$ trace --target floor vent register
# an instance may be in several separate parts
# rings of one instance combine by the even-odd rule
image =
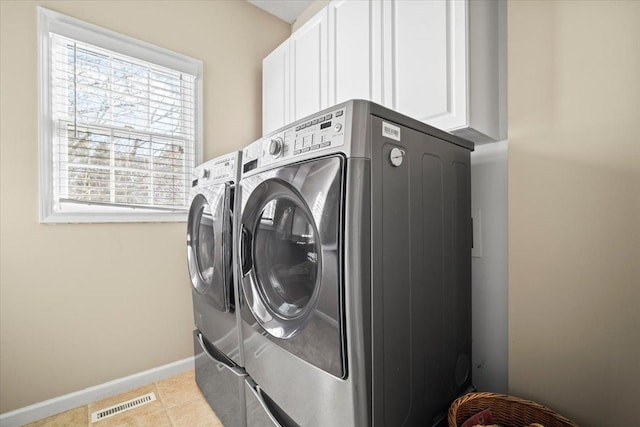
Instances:
[[[92,413],[91,416],[91,422],[94,423],[101,420],[105,419],[123,412],[152,402],[156,400],[155,393],[152,392],[124,402],[119,403],[115,405]]]

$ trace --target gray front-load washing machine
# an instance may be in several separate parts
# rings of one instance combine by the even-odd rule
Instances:
[[[237,252],[243,342],[245,361],[247,402],[257,401],[274,425],[329,426],[394,426],[432,425],[442,418],[451,402],[471,386],[471,266],[470,155],[474,144],[367,101],[349,101],[300,120],[251,144],[243,151]]]
[[[242,427],[246,425],[244,382],[246,375],[242,367],[243,363],[240,345],[235,281],[232,257],[234,200],[241,156],[238,151],[206,162],[195,168],[192,180],[191,201],[187,229],[187,257],[189,274],[191,279],[195,329],[193,333],[196,381],[203,395],[226,427]]]

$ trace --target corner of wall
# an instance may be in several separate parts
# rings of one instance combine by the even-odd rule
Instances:
[[[291,28],[291,34],[295,33],[301,27],[321,10],[330,3],[330,0],[315,0],[306,10],[302,12],[298,18],[292,23]]]

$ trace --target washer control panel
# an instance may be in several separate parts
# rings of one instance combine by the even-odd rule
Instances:
[[[232,153],[232,154],[214,159],[206,162],[196,167],[193,172],[192,177],[192,187],[205,184],[212,182],[235,181],[236,177],[236,165],[238,158],[238,153]]]
[[[259,140],[245,148],[243,155],[243,173],[286,159],[307,156],[312,152],[320,151],[332,147],[344,146],[345,108],[344,107],[322,115],[316,116],[309,120],[292,126],[267,138]]]
[[[295,155],[332,146],[344,145],[344,135],[343,130],[345,117],[343,108],[339,110],[320,116],[299,125],[295,126],[295,137],[293,154]]]

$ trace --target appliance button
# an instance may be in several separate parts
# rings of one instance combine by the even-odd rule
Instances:
[[[330,120],[332,118],[332,114],[328,114],[325,116],[325,120]]]
[[[295,155],[299,154],[303,151],[299,149],[294,151],[294,155]]]
[[[334,128],[336,132],[340,132],[342,129],[342,125],[339,123],[337,123]]]
[[[311,121],[312,125],[314,125],[318,123],[318,119],[315,119]]]
[[[308,127],[312,126],[312,122],[310,121],[306,123],[306,127]]]
[[[337,118],[338,117],[342,116],[344,111],[343,110],[339,110],[341,111],[337,111],[335,114]]]
[[[324,142],[320,144],[320,146],[321,148],[326,147],[331,145],[331,143],[329,140],[328,142]]]
[[[304,147],[302,150],[303,153],[306,152],[310,151],[310,147]]]
[[[311,148],[311,150],[314,150],[320,148],[320,144],[315,144],[317,145],[313,145]]]
[[[325,121],[325,117],[323,117],[325,116],[321,117],[318,119],[318,123],[324,122]]]
[[[299,131],[301,128],[301,126],[299,125],[297,126],[296,127],[296,131]]]

